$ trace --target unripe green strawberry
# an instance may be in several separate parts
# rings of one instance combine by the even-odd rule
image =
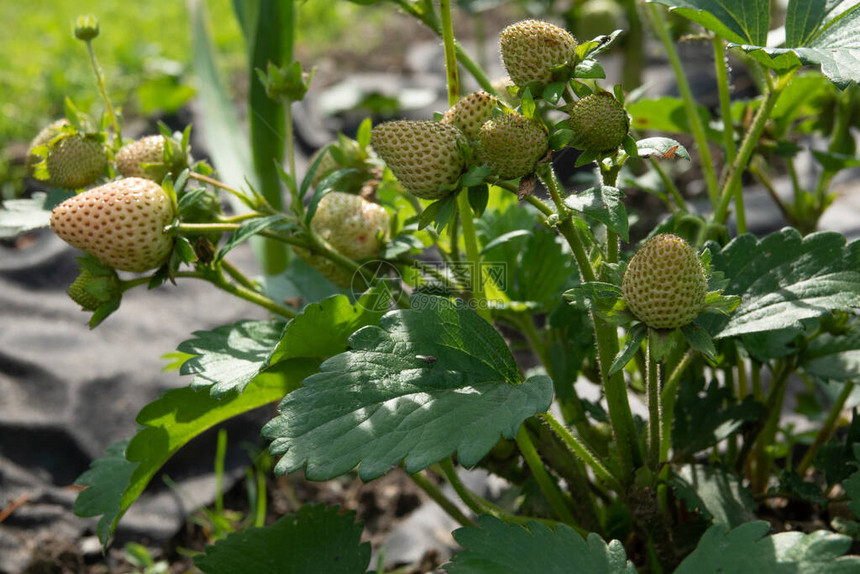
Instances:
[[[597,92],[581,99],[575,103],[570,113],[569,127],[574,133],[574,137],[570,144],[579,149],[598,152],[606,152],[613,151],[619,148],[627,135],[629,130],[629,119],[626,111],[620,102],[611,94],[607,92]]]
[[[707,292],[707,277],[695,251],[684,239],[672,234],[660,234],[647,241],[631,259],[624,274],[622,285],[623,296],[632,313],[649,327],[657,329],[671,329],[683,326],[694,320],[703,309]]]
[[[452,124],[459,128],[470,141],[477,139],[480,129],[492,116],[493,109],[499,104],[499,99],[484,91],[478,91],[467,95],[461,99],[445,113],[441,120],[445,123]]]
[[[62,129],[69,124],[67,118],[61,118],[44,127],[31,142],[28,151],[26,163],[29,175],[33,176],[33,167],[44,159],[33,153],[35,148],[48,145],[50,141],[62,133]]]
[[[95,137],[78,133],[72,133],[64,136],[57,140],[52,141],[46,157],[45,164],[50,185],[67,189],[80,189],[96,182],[101,175],[105,173],[107,166],[107,157],[103,144]]]
[[[537,20],[525,20],[509,26],[500,33],[500,49],[504,66],[515,85],[522,87],[531,82],[550,83],[553,79],[553,69],[561,65],[574,63],[577,42],[573,35],[564,29],[549,23]]]
[[[335,191],[325,195],[320,201],[311,223],[311,228],[331,249],[351,259],[360,260],[377,256],[382,249],[389,227],[389,215],[384,208],[357,195]],[[337,285],[350,286],[353,274],[321,255],[313,254],[303,249],[296,249],[297,254]]]
[[[395,120],[383,123],[374,127],[371,133],[371,145],[406,190],[419,198],[428,199],[439,199],[450,194],[454,189],[444,189],[456,183],[466,164],[459,147],[466,142],[459,129],[447,123],[428,121]]]
[[[115,269],[124,271],[141,272],[156,268],[166,263],[173,246],[174,238],[164,232],[164,228],[172,222],[175,216],[175,208],[170,198],[161,186],[149,180],[140,178],[124,178],[81,193],[63,202],[51,211],[50,226],[60,238],[73,246],[90,253],[107,265]]]
[[[316,160],[322,156],[311,181],[311,187],[315,189],[321,180],[335,171],[342,168],[340,166],[329,151],[327,146],[316,151],[309,161],[309,165],[312,165]]]
[[[514,179],[532,174],[537,164],[546,154],[548,147],[548,139],[546,131],[539,122],[516,113],[508,113],[494,118],[485,123],[479,133],[478,157],[484,162],[502,179]]]
[[[78,276],[67,290],[68,295],[86,311],[94,311],[104,304],[120,298],[122,291],[119,278],[114,271],[110,274],[96,275],[85,269],[81,269]]]

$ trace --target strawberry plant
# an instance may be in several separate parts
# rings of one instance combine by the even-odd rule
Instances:
[[[353,139],[342,134],[298,174],[292,145],[291,104],[304,98],[312,78],[287,50],[265,65],[254,41],[251,106],[260,116],[286,120],[284,138],[274,143],[254,131],[249,149],[236,133],[229,143],[258,159],[244,184],[232,184],[247,154],[214,154],[214,167],[190,160],[188,135],[163,134],[130,162],[111,103],[94,136],[111,160],[87,190],[48,192],[5,205],[0,226],[11,234],[50,223],[59,236],[87,253],[70,294],[99,323],[121,309],[121,294],[131,288],[196,278],[261,307],[268,316],[196,332],[177,349],[177,368],[190,384],[168,391],[139,412],[137,435],[115,444],[78,479],[77,514],[98,519],[97,536],[107,546],[121,518],[169,458],[212,426],[265,404],[278,406],[261,430],[279,475],[303,471],[308,480],[323,481],[354,473],[367,482],[392,472],[405,473],[461,525],[452,535],[460,547],[440,569],[450,573],[563,572],[860,572],[860,450],[854,392],[860,368],[860,242],[816,226],[835,197],[830,187],[836,174],[856,164],[854,138],[860,3],[788,1],[785,10],[784,43],[768,46],[771,5],[766,0],[656,0],[637,7],[667,57],[681,95],[648,99],[638,86],[608,85],[600,60],[626,32],[579,39],[558,25],[536,20],[513,21],[500,35],[500,54],[511,81],[502,93],[454,37],[451,1],[409,0],[394,3],[440,36],[446,64],[449,106],[433,118],[363,123]],[[309,504],[273,523],[226,534],[194,559],[203,572],[366,572],[371,554],[352,513]],[[750,181],[768,182],[779,165],[790,175],[803,152],[821,164],[814,188],[791,176],[793,203],[773,194],[787,225],[767,235],[750,233],[744,216]],[[663,7],[696,26],[714,48],[719,106],[713,114],[694,99]],[[252,238],[300,255],[287,264],[263,250],[262,271],[292,280],[315,278],[300,300],[278,298],[271,281],[252,278],[230,262],[230,250]],[[786,420],[788,397],[799,382],[818,397],[810,432],[797,436]],[[750,100],[731,99],[725,51],[738,55],[759,81],[760,93]],[[250,38],[265,38],[265,18],[292,24],[292,3],[262,2],[258,14],[239,13]],[[479,467],[501,478],[508,495],[489,501],[466,486],[461,472]],[[695,209],[673,176],[684,161],[698,168],[706,205]],[[652,228],[634,229],[641,189],[659,197],[667,208]],[[65,123],[54,123],[33,152],[85,131],[72,105]],[[803,94],[815,92],[819,102],[837,102],[832,121],[809,126]],[[461,66],[480,90],[461,95]],[[587,175],[586,187],[559,175],[574,168]],[[215,193],[233,201],[229,214],[217,208]],[[225,113],[214,118],[216,134],[233,120]],[[830,138],[824,151],[811,133]],[[67,167],[89,172],[89,160]]]

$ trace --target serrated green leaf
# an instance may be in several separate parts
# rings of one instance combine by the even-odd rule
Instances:
[[[285,516],[270,526],[240,530],[207,547],[205,554],[195,557],[194,564],[206,574],[270,574],[276,572],[280,574],[364,574],[370,562],[371,552],[370,542],[361,542],[362,523],[356,523],[354,510],[341,515],[338,507],[328,507],[320,504],[303,506],[294,514]]]
[[[382,283],[365,295],[354,306],[345,295],[336,295],[306,306],[301,313],[287,324],[271,355],[270,362],[274,363],[291,358],[308,357],[323,359],[339,354],[347,350],[349,336],[360,328],[369,325],[376,325],[387,310],[390,296]]]
[[[183,342],[176,348],[180,352],[194,355],[180,367],[180,375],[194,375],[191,386],[195,390],[208,387],[213,398],[218,398],[232,391],[241,391],[267,366],[269,357],[276,346],[284,329],[284,322],[279,320],[267,321],[243,320],[232,324],[222,326],[210,331],[194,331],[194,338]]]
[[[690,160],[690,156],[686,148],[674,139],[663,137],[652,137],[636,141],[637,148],[639,157],[647,158],[654,157],[657,159],[673,159],[678,158]]]
[[[722,572],[735,574],[792,573],[815,574],[848,574],[856,571],[860,565],[860,556],[840,556],[850,548],[850,538],[825,531],[818,531],[808,534],[797,532],[784,532],[766,537],[770,527],[766,521],[747,522],[731,530],[724,524],[715,524],[706,531],[695,550],[681,564],[674,574],[695,574]]]
[[[750,492],[742,486],[736,476],[724,469],[700,465],[685,465],[672,474],[669,482],[676,494],[685,504],[688,510],[701,513],[705,518],[711,520],[716,524],[723,524],[733,528],[755,518],[755,502]]]
[[[621,200],[624,196],[623,192],[615,187],[602,186],[588,189],[580,193],[571,195],[564,199],[564,203],[568,208],[589,216],[601,222],[609,229],[619,235],[625,242],[629,241],[627,212]]]
[[[306,466],[307,477],[316,481],[339,476],[359,465],[359,476],[366,481],[381,476],[404,459],[407,472],[416,472],[455,452],[461,464],[472,467],[504,436],[513,439],[523,419],[547,409],[552,399],[552,380],[541,375],[522,381],[509,349],[497,331],[473,311],[438,297],[415,297],[413,309],[393,311],[383,317],[379,326],[364,327],[349,337],[350,350],[325,361],[319,373],[305,380],[302,388],[286,397],[279,407],[279,415],[264,427],[263,435],[272,440],[271,453],[282,456],[275,470],[281,474]]]
[[[34,192],[30,198],[5,200],[0,209],[0,238],[9,238],[28,231],[49,226],[51,210],[65,200],[75,195],[74,191],[54,189],[47,192]]]
[[[840,89],[845,89],[850,83],[860,81],[860,67],[856,55],[860,45],[858,34],[860,27],[860,5],[854,0],[792,0],[788,5],[786,13],[786,39],[783,47],[766,47],[765,42],[739,42],[741,48],[750,53],[757,61],[777,69],[785,69],[798,66],[802,64],[820,66],[823,73]]]
[[[856,326],[847,333],[836,335],[825,333],[813,339],[803,351],[800,357],[799,365],[807,374],[827,380],[842,381],[856,381],[860,370],[860,326]]]
[[[99,532],[101,543],[106,544],[122,516],[168,459],[191,440],[213,426],[238,415],[278,400],[300,385],[301,380],[317,370],[319,362],[312,359],[295,359],[279,363],[276,367],[254,379],[241,394],[234,394],[220,400],[212,398],[208,393],[195,391],[190,388],[173,389],[164,393],[156,400],[143,408],[138,415],[137,422],[143,427],[125,447],[125,460],[130,464],[124,465],[117,459],[119,452],[118,447],[107,457],[108,461],[95,472],[85,473],[77,480],[83,481],[85,476],[91,488],[98,489],[89,495],[99,499],[98,506],[90,506],[87,499],[81,503],[89,511],[104,510],[103,520],[110,527]],[[123,473],[132,470],[130,478],[125,480]]]
[[[674,412],[674,420],[672,437],[673,446],[678,453],[693,454],[711,447],[740,430],[745,422],[758,420],[762,413],[762,406],[750,397],[739,403],[733,401],[731,389],[719,385],[715,380],[705,388],[703,380],[697,382],[689,381],[680,386]]]
[[[794,228],[786,228],[760,239],[748,234],[738,237],[720,251],[712,248],[714,270],[723,273],[729,281],[724,294],[741,296],[743,300],[730,319],[709,314],[700,318],[700,323],[707,328],[714,338],[720,338],[769,331],[792,330],[799,332],[803,329],[803,320],[823,316],[837,310],[850,311],[860,305],[860,240],[847,245],[844,236],[834,232],[818,232],[804,237]]]
[[[105,455],[92,462],[89,469],[76,479],[75,484],[86,487],[77,497],[74,503],[73,510],[76,515],[82,517],[100,516],[96,529],[98,537],[103,547],[106,547],[122,511],[121,506],[122,494],[128,486],[132,475],[139,464],[125,460],[125,454],[129,439],[125,439],[107,447]]]
[[[765,45],[770,23],[770,0],[649,0],[667,6],[674,12],[697,23],[729,41],[740,44]]]
[[[622,544],[616,540],[607,543],[593,532],[585,539],[570,527],[560,524],[552,529],[536,521],[530,521],[525,527],[517,524],[508,524],[492,516],[483,515],[478,518],[478,526],[460,528],[454,532],[455,540],[465,549],[455,554],[450,563],[442,566],[448,574],[521,574],[525,572],[545,573],[578,572],[593,574],[635,574],[635,567],[627,558]]]

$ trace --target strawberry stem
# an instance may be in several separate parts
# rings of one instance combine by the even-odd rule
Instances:
[[[119,122],[109,97],[108,97],[104,75],[99,64],[92,46],[92,41],[88,39],[85,42],[90,60],[95,74],[99,91],[104,102],[113,128],[117,139],[117,148],[122,147],[123,142]]]
[[[563,494],[547,472],[531,438],[525,424],[521,424],[516,439],[517,445],[541,491],[549,502],[555,513],[562,521],[570,525],[575,525],[576,521],[572,514]]]
[[[649,446],[648,459],[649,467],[656,473],[659,469],[661,442],[661,431],[663,415],[659,385],[660,367],[652,352],[652,336],[658,336],[650,330],[646,339],[646,386],[649,414]]]
[[[664,48],[675,76],[685,109],[686,114],[696,145],[702,166],[702,170],[711,204],[716,207],[719,197],[719,187],[715,173],[706,135],[702,120],[698,113],[696,101],[693,96],[677,50],[671,38],[664,14],[656,4],[650,4],[651,18],[654,29]]]

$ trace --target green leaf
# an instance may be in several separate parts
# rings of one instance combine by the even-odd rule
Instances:
[[[131,478],[138,464],[126,460],[125,454],[129,439],[125,439],[107,447],[105,455],[91,463],[89,470],[80,475],[74,484],[86,487],[77,497],[74,503],[73,510],[76,515],[82,517],[100,516],[96,529],[99,540],[105,548],[122,511],[121,506],[122,494],[128,486]]]
[[[657,159],[673,159],[678,158],[690,160],[690,156],[686,148],[674,139],[663,137],[652,137],[639,140],[636,143],[639,157],[647,158],[654,157]]]
[[[369,325],[376,325],[387,309],[390,297],[381,284],[366,294],[353,306],[345,295],[336,295],[306,306],[301,313],[287,324],[280,339],[271,354],[270,363],[276,363],[286,359],[303,357],[323,359],[334,356],[347,350],[349,337],[360,328]]]
[[[721,468],[699,465],[685,465],[672,474],[669,482],[678,497],[682,500],[689,511],[701,513],[705,518],[711,520],[716,524],[723,524],[733,528],[755,518],[755,503],[750,492],[740,484],[736,476]]]
[[[180,368],[180,375],[194,375],[191,386],[195,390],[208,387],[213,398],[219,398],[232,391],[242,392],[249,383],[267,366],[269,357],[276,346],[284,329],[284,323],[280,321],[265,321],[243,320],[232,324],[223,326],[210,331],[197,331],[193,333],[195,338],[182,342],[177,348],[178,351],[192,355]]]
[[[650,0],[667,6],[674,12],[697,23],[729,41],[740,44],[765,45],[770,23],[770,0]]]
[[[595,533],[589,533],[587,540],[567,525],[561,524],[552,529],[536,521],[529,521],[525,527],[517,524],[508,524],[490,515],[483,515],[478,518],[478,526],[459,528],[453,534],[456,541],[465,549],[455,554],[450,563],[443,566],[448,574],[521,574],[526,572],[545,573],[578,572],[592,574],[635,574],[635,567],[627,558],[624,548],[619,541],[613,540],[608,544]]]
[[[589,216],[605,224],[607,228],[619,235],[625,242],[629,241],[627,212],[621,200],[625,196],[618,188],[607,186],[602,186],[589,189],[577,194],[571,195],[564,199],[564,204],[569,208]]]
[[[860,371],[860,326],[856,325],[848,333],[835,335],[827,333],[821,335],[810,341],[800,356],[799,365],[807,374],[827,380],[844,381],[857,381],[857,375]]]
[[[770,527],[766,521],[747,522],[731,530],[725,524],[715,524],[706,531],[695,550],[681,564],[674,574],[695,574],[722,572],[735,574],[792,573],[815,574],[848,574],[856,571],[860,565],[860,557],[852,556],[840,557],[850,548],[851,538],[824,531],[818,531],[807,534],[796,532],[784,532],[766,537]]]
[[[716,350],[710,336],[706,330],[698,325],[693,324],[689,324],[682,327],[682,333],[689,344],[691,348],[701,353],[710,360],[715,361]]]
[[[443,198],[435,201],[428,205],[422,212],[419,218],[418,229],[423,229],[432,223],[439,233],[446,227],[455,215],[457,206],[456,193],[453,193]]]
[[[231,234],[227,242],[220,248],[216,257],[216,261],[220,261],[228,252],[241,243],[261,232],[286,222],[285,216],[278,214],[264,217],[255,218],[243,223],[238,229]]]
[[[65,200],[75,195],[74,191],[54,189],[47,192],[34,192],[30,198],[22,199],[10,199],[3,201],[0,210],[0,238],[14,237],[19,234],[44,227],[49,225],[51,210]]]
[[[665,133],[686,134],[692,133],[687,117],[683,100],[667,96],[656,99],[645,99],[629,103],[626,108],[633,120],[631,128],[638,131],[657,131]],[[711,115],[706,107],[696,104],[696,110],[706,128],[709,138],[717,140],[722,136],[710,127]]]
[[[552,380],[542,375],[523,381],[509,349],[497,331],[473,311],[438,297],[415,297],[412,310],[392,311],[383,317],[379,326],[366,326],[349,337],[350,351],[324,361],[319,373],[305,380],[302,388],[286,397],[279,407],[279,415],[264,427],[263,434],[273,441],[270,450],[275,455],[283,455],[276,468],[277,473],[291,472],[306,465],[305,475],[312,480],[324,480],[344,474],[360,464],[359,476],[366,481],[381,476],[403,459],[408,473],[419,471],[456,451],[460,464],[474,466],[495,445],[501,435],[513,439],[523,419],[547,409],[552,399]]]
[[[632,328],[624,345],[618,353],[613,361],[608,372],[608,376],[612,376],[626,366],[633,358],[644,340],[647,333],[646,327],[641,323]]]
[[[733,401],[731,389],[720,385],[715,381],[705,388],[703,379],[698,381],[687,381],[680,386],[674,412],[674,420],[672,438],[674,447],[678,453],[693,454],[711,447],[740,430],[745,422],[758,420],[762,413],[762,406],[750,397],[739,403]]]
[[[243,413],[276,401],[300,385],[301,380],[317,370],[319,362],[312,359],[296,359],[283,362],[253,380],[242,394],[234,394],[220,400],[212,398],[209,394],[188,388],[173,389],[164,393],[156,400],[143,408],[138,415],[137,422],[143,427],[125,447],[125,460],[130,464],[124,465],[118,460],[119,446],[114,447],[104,462],[94,462],[93,468],[82,475],[78,481],[98,490],[85,496],[86,489],[78,496],[84,496],[83,508],[87,513],[105,511],[103,519],[108,528],[102,527],[99,532],[100,539],[104,545],[125,512],[140,495],[150,481],[169,458],[191,440],[217,424]],[[132,469],[130,479],[123,476]]]
[[[724,294],[742,296],[742,302],[730,318],[713,315],[703,316],[700,321],[716,339],[753,333],[783,330],[793,330],[799,333],[803,328],[803,320],[827,315],[835,310],[850,311],[860,305],[860,240],[847,245],[844,236],[834,232],[819,232],[803,237],[796,229],[787,228],[760,239],[750,234],[737,237],[720,251],[712,247],[714,271],[723,273],[729,281]]]
[[[758,61],[773,68],[782,69],[795,67],[801,64],[820,66],[823,73],[840,89],[845,89],[850,83],[860,81],[860,66],[855,55],[860,46],[858,34],[860,27],[860,5],[854,0],[791,0],[787,6],[785,27],[786,37],[784,47],[766,47],[764,41],[740,46]]]
[[[364,574],[371,560],[371,547],[369,542],[361,542],[362,523],[355,523],[355,511],[342,514],[337,506],[326,508],[323,504],[302,506],[295,514],[285,516],[270,526],[244,529],[234,533],[206,548],[205,554],[195,557],[195,565],[206,574],[270,574],[276,572],[280,574]]]

